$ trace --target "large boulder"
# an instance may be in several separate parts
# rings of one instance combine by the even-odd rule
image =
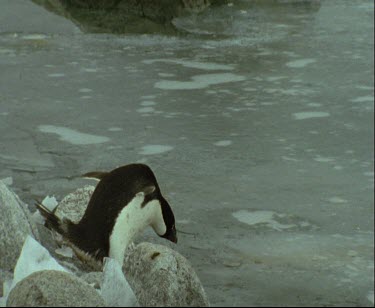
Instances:
[[[84,214],[92,194],[96,187],[89,185],[87,185],[82,188],[79,188],[73,192],[64,197],[62,201],[58,205],[55,213],[58,217],[63,218],[67,218],[76,223],[80,221]]]
[[[39,236],[37,228],[32,221],[30,213],[26,205],[19,199],[17,195],[13,192],[0,180],[0,258],[0,269],[7,271],[12,271],[16,263],[24,242],[28,235],[32,235],[34,238],[39,239]]]
[[[7,302],[7,307],[14,307],[23,306],[34,307],[45,306],[56,307],[60,306],[79,307],[104,307],[105,305],[103,300],[95,289],[82,280],[66,272],[51,270],[46,270],[42,271],[39,271],[32,274],[21,281],[13,288],[8,297]]]
[[[98,32],[127,33],[134,32],[138,33],[163,32],[174,32],[175,30],[172,24],[172,19],[183,14],[194,12],[195,13],[200,12],[207,8],[211,2],[217,2],[213,0],[114,0],[34,0],[32,1],[58,14],[70,19],[84,31],[89,32]]]
[[[185,258],[177,252],[165,246],[145,242],[138,245],[132,250],[129,249],[125,257],[124,265],[123,269],[126,277],[136,296],[141,306],[209,306],[209,302],[202,285],[194,270],[186,258]]]

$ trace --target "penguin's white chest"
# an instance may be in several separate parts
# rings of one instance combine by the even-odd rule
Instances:
[[[114,227],[110,236],[110,244],[109,257],[117,260],[122,267],[124,255],[126,248],[130,243],[134,237],[141,233],[148,226],[158,226],[159,231],[154,228],[160,235],[166,232],[166,228],[163,217],[160,204],[158,200],[153,200],[146,204],[142,208],[142,203],[144,199],[144,193],[138,193],[129,204],[122,209],[117,218]]]

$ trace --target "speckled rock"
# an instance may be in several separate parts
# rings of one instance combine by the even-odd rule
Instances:
[[[70,19],[84,31],[91,32],[133,33],[154,33],[158,32],[173,33],[175,30],[171,23],[174,18],[187,13],[196,13],[201,12],[211,4],[211,1],[215,2],[218,0],[119,0],[32,0],[36,3],[55,13]]]
[[[81,188],[79,188],[73,192],[64,197],[62,201],[58,205],[56,212],[55,212],[58,217],[62,218],[64,217],[69,219],[74,222],[78,222],[83,216],[95,187],[90,185],[88,185]]]
[[[32,274],[21,281],[12,289],[7,300],[7,307],[28,306],[28,307],[49,306],[55,307],[59,306],[80,307],[104,307],[105,305],[103,300],[95,289],[82,280],[70,274],[60,271],[47,270],[43,271],[39,271]]]
[[[141,243],[132,250],[128,250],[126,255],[123,269],[126,277],[136,296],[141,306],[209,306],[209,302],[202,285],[194,270],[186,258],[185,258],[177,252],[165,246],[149,243]]]
[[[39,236],[37,228],[32,221],[30,213],[26,205],[19,199],[17,195],[10,190],[1,180],[0,183],[0,261],[0,268],[3,270],[12,271],[16,263],[27,235],[31,235],[38,240]]]

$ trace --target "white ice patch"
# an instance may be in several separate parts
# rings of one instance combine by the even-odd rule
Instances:
[[[331,162],[335,161],[335,159],[330,157],[326,157],[318,156],[314,158],[315,161],[325,163]]]
[[[363,97],[358,97],[351,100],[351,102],[357,103],[370,102],[374,102],[374,97],[372,96],[361,96]]]
[[[151,60],[146,60],[142,61],[143,63],[148,64],[152,64],[158,62],[170,63],[182,65],[184,67],[197,69],[206,70],[234,70],[234,65],[220,64],[209,62],[203,62],[186,60],[176,59],[153,59]]]
[[[45,270],[56,270],[60,271],[69,272],[57,262],[49,253],[43,246],[30,236],[27,236],[22,249],[21,253],[14,270],[14,277],[9,289],[4,290],[4,297],[7,297],[12,288],[20,281],[35,272]]]
[[[51,73],[53,74],[48,74],[48,77],[54,78],[58,78],[65,77],[65,74],[63,73]]]
[[[60,140],[76,145],[80,145],[97,144],[107,142],[111,139],[107,138],[109,137],[93,135],[79,132],[75,130],[69,128],[50,125],[41,125],[37,128],[42,132],[47,133],[51,133],[56,134],[60,136]]]
[[[151,113],[155,111],[156,110],[152,107],[144,107],[137,109],[137,112],[142,113]]]
[[[283,229],[287,229],[297,226],[293,224],[285,225],[280,223],[275,220],[275,216],[283,217],[284,216],[273,211],[253,211],[241,210],[233,213],[231,214],[238,220],[249,225],[265,224],[269,227],[278,231],[282,231]]]
[[[79,89],[79,92],[82,93],[89,93],[93,91],[92,89],[88,88],[83,88]]]
[[[238,75],[231,73],[218,73],[216,74],[209,74],[197,75],[192,77],[192,81],[161,80],[155,83],[154,87],[165,90],[186,90],[203,89],[213,85],[231,82],[235,82],[242,81],[246,79],[244,76]]]
[[[73,258],[74,253],[73,252],[72,248],[67,246],[63,246],[63,247],[56,249],[55,252],[60,255],[68,258]]]
[[[374,291],[369,291],[368,296],[367,294],[367,298],[371,303],[373,306],[374,304]]]
[[[308,103],[307,106],[312,107],[320,107],[323,105],[319,103]]]
[[[107,307],[138,307],[139,305],[134,293],[126,279],[122,271],[121,267],[117,261],[111,258],[105,258],[104,263],[103,276],[101,284],[101,289],[100,293],[105,302]]]
[[[145,107],[154,106],[156,105],[156,102],[152,101],[142,101],[140,104],[140,105]]]
[[[5,185],[10,186],[13,184],[13,178],[11,177],[5,177],[7,178],[0,179],[0,181],[2,181]]]
[[[172,150],[173,148],[172,146],[166,145],[146,145],[145,147],[144,145],[139,153],[139,154],[144,155],[152,155],[164,153]]]
[[[46,207],[46,208],[52,212],[53,211],[54,211],[58,204],[58,203],[55,197],[54,196],[50,197],[51,196],[47,196],[43,199],[42,204],[42,205]]]
[[[109,130],[108,131],[114,132],[123,131],[123,128],[119,127],[111,127],[107,129]]]
[[[326,112],[314,112],[310,111],[312,112],[305,112],[293,113],[293,115],[294,119],[298,120],[302,120],[314,118],[318,118],[329,117],[330,115],[330,113]]]
[[[214,143],[215,146],[224,147],[229,146],[233,143],[232,142],[231,140],[220,140],[222,141],[218,141]]]
[[[96,73],[98,70],[95,68],[83,68],[84,73],[85,72],[92,73]]]
[[[327,200],[331,203],[338,204],[348,203],[348,201],[339,197],[335,196],[330,198]]]
[[[27,34],[29,35],[24,35],[23,34],[22,39],[29,40],[44,40],[48,37],[46,35],[40,34]]]
[[[317,61],[314,59],[300,59],[298,60],[291,61],[287,63],[286,62],[286,66],[290,67],[291,68],[301,68],[305,67],[310,64],[314,63]]]

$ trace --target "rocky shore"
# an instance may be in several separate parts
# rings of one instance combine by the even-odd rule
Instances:
[[[0,180],[0,210],[2,214],[0,220],[0,306],[12,307],[17,306],[154,306],[209,306],[209,302],[201,282],[187,259],[177,252],[165,246],[145,242],[137,245],[132,245],[127,249],[123,269],[116,261],[107,258],[103,268],[95,269],[81,262],[74,254],[69,247],[65,247],[56,235],[44,227],[39,213],[31,214],[27,206],[4,182]],[[57,214],[76,220],[80,218],[94,188],[92,185],[78,189],[64,198],[59,204]]]

